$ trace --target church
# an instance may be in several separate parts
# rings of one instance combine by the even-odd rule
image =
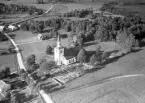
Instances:
[[[77,55],[79,50],[75,48],[66,48],[61,45],[60,37],[58,35],[57,41],[57,45],[54,49],[54,59],[58,66],[59,65],[67,65],[77,62]]]

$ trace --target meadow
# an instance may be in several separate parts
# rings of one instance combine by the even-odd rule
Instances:
[[[143,17],[144,19],[145,17],[145,10],[144,12],[145,8],[145,5],[128,5],[124,6],[120,6],[118,7],[125,8],[129,11],[137,13],[135,14]]]
[[[16,55],[14,54],[3,54],[5,55],[0,55],[0,68],[4,68],[2,67],[7,66],[11,68],[11,70],[10,68],[11,72],[15,72],[17,69],[17,65],[18,67],[17,62]],[[0,52],[5,51],[8,47],[10,44],[10,42],[9,41],[5,42],[1,42],[0,40]]]

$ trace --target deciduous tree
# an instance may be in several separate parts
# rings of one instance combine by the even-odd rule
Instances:
[[[6,66],[5,66],[1,68],[0,73],[0,79],[5,78],[10,75],[10,68]]]
[[[51,53],[52,55],[52,48],[49,44],[46,49],[46,54],[50,55]]]
[[[27,66],[29,67],[36,63],[36,56],[33,54],[32,54],[28,56],[26,60]]]
[[[82,63],[87,62],[87,53],[85,49],[83,47],[79,52],[77,56],[77,61],[81,62]]]

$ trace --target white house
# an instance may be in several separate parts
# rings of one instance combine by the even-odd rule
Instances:
[[[17,29],[17,27],[13,25],[9,25],[8,28],[9,30],[13,31]]]
[[[2,32],[4,30],[5,26],[0,26],[0,32]]]
[[[79,50],[75,48],[66,48],[62,46],[61,45],[60,39],[58,35],[57,44],[57,45],[54,49],[54,59],[58,66],[59,65],[63,65],[61,64],[68,65],[76,62],[77,60],[76,56],[77,56]]]

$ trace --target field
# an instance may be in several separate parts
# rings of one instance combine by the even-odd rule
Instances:
[[[7,66],[11,68],[11,72],[13,72],[17,70],[17,65],[18,67],[17,62],[16,56],[14,53],[13,55],[9,54],[4,54],[6,55],[0,55],[0,68],[4,67],[2,66]],[[7,42],[0,42],[0,50],[2,51],[8,48],[8,45],[11,43]]]
[[[132,12],[136,12],[136,16],[137,15],[141,16],[145,18],[145,10],[144,12],[145,8],[145,5],[129,5],[125,6],[120,6],[118,7],[124,8],[128,9],[127,10]]]

